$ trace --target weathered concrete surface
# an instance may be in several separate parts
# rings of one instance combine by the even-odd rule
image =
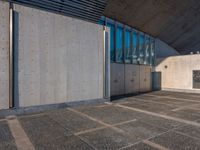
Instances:
[[[26,137],[24,140],[30,140],[36,150],[56,149],[63,150],[69,149],[86,150],[91,149],[106,150],[104,149],[113,150],[119,149],[126,150],[132,149],[143,150],[155,150],[159,149],[166,150],[200,150],[200,110],[196,108],[200,105],[199,94],[193,94],[173,92],[159,91],[127,98],[111,103],[103,103],[98,105],[73,108],[68,108],[35,114],[23,115],[16,117],[20,123],[20,128],[24,130],[18,131],[17,134],[20,134],[25,131]],[[14,130],[9,130],[8,123],[13,120],[4,120],[0,120],[0,148],[4,149],[6,148],[15,149],[18,144],[12,136],[16,134]]]
[[[193,70],[200,70],[200,66],[198,62],[200,61],[200,55],[196,55],[176,56],[160,59],[157,60],[157,65],[155,68],[155,69],[157,72],[161,72],[161,85],[162,89],[169,89],[173,90],[174,89],[179,90],[183,90],[192,92],[192,91],[196,92],[200,92],[200,90],[198,89],[193,89]]]
[[[5,109],[9,108],[9,3],[5,2],[4,2],[0,0],[0,109]]]
[[[196,0],[172,0],[168,1],[164,0],[133,0],[135,1],[129,0],[109,0],[106,8],[104,12],[104,15],[114,19],[118,20],[131,26],[141,30],[154,36],[159,38],[173,47],[180,51],[184,50],[183,53],[187,53],[194,50],[195,51],[199,50],[200,45],[199,35],[200,27],[199,29],[200,23],[200,16],[199,14],[200,2]]]
[[[136,94],[139,92],[148,92],[152,90],[151,84],[152,86],[152,80],[151,75],[152,67],[144,65],[124,64],[115,63],[111,63],[111,81],[110,79],[111,85],[111,96],[118,96],[128,94]]]
[[[92,99],[101,99],[103,96],[103,30],[102,26],[71,18],[54,14],[47,12],[17,5],[14,5],[14,9],[18,14],[18,24],[19,28],[18,43],[18,60],[14,63],[18,63],[18,76],[17,80],[18,84],[17,90],[18,94],[15,94],[15,99],[18,99],[20,107],[57,103],[76,101]]]
[[[5,149],[13,150],[17,150],[17,149],[14,138],[12,135],[12,134],[6,121],[1,121],[0,124],[0,149],[4,150]]]

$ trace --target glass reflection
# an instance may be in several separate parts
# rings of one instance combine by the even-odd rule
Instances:
[[[125,33],[125,56],[126,54],[125,58],[125,62],[127,63],[131,63],[131,59],[132,55],[131,50],[131,32],[128,30],[126,30]]]
[[[116,36],[116,62],[123,62],[123,28],[121,27],[117,27]]]

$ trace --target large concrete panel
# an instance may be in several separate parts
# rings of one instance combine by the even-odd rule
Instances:
[[[138,93],[139,91],[139,86],[140,72],[140,68],[139,68],[140,66],[139,65],[127,64],[125,66],[125,94],[129,94]]]
[[[146,66],[142,65],[140,65],[140,78],[139,82],[140,80],[139,85],[140,92],[145,92],[146,90],[146,74],[145,76],[146,70],[145,71]]]
[[[125,93],[125,65],[123,64],[111,63],[111,96],[113,96],[124,95]]]
[[[152,81],[151,68],[150,66],[140,65],[140,92],[148,92],[152,90]]]
[[[152,89],[152,70],[150,66],[146,66],[145,68],[145,72],[146,84],[146,92],[150,92]]]
[[[0,0],[0,109],[4,109],[9,108],[9,3],[5,2],[4,2]]]
[[[15,95],[15,99],[19,99],[19,106],[23,107],[28,106],[67,102],[103,98],[103,28],[99,25],[68,17],[50,13],[39,10],[17,5],[13,6],[18,15],[18,42],[18,80],[18,95]]]

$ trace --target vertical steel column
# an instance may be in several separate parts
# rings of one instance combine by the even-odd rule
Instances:
[[[106,26],[103,26],[103,97],[106,98],[106,42],[105,39],[106,41],[105,35],[106,37],[105,33],[106,35]]]
[[[108,35],[107,31],[108,33],[106,26],[104,26],[103,29],[103,94],[105,99],[108,99],[110,96],[110,90],[109,87],[110,89],[109,81],[110,83],[109,77],[110,79],[109,75],[110,77],[110,57],[109,53],[110,53],[108,46],[109,45],[108,41],[108,37],[107,33]]]
[[[9,18],[9,106],[10,108],[14,107],[13,102],[13,4],[11,3],[10,2]]]

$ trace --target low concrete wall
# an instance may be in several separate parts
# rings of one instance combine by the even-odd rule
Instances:
[[[111,81],[110,79],[111,85],[111,95],[112,97],[125,95],[129,95],[147,92],[150,92],[152,89],[152,80],[151,76],[152,68],[151,66],[141,65],[127,64],[111,63]]]
[[[200,55],[186,55],[184,56],[174,56],[166,58],[158,59],[156,69],[155,67],[156,72],[160,72],[161,74],[161,85],[162,89],[170,90],[170,89],[174,90],[173,89],[192,92],[192,91],[196,92],[200,92],[200,90],[198,89],[193,89],[193,70],[200,70]]]
[[[5,2],[4,2],[0,0],[0,109],[4,109],[9,108],[9,3]]]
[[[99,25],[72,18],[51,13],[18,5],[14,5],[14,9],[17,13],[16,17],[18,20],[16,25],[18,28],[17,44],[16,48],[18,53],[15,53],[15,64],[17,64],[15,72],[15,100],[18,106],[22,107],[67,102],[94,99],[99,99],[103,98],[103,27]]]

